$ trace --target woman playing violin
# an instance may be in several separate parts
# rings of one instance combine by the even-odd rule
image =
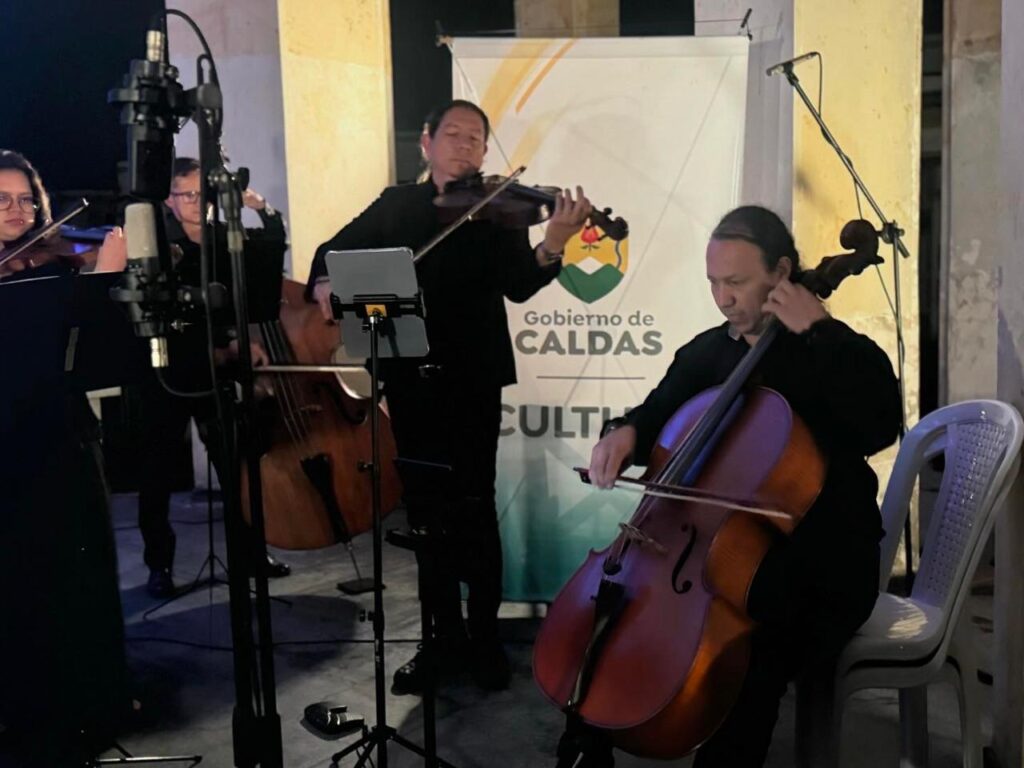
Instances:
[[[0,281],[12,274],[32,270],[31,274],[22,275],[35,277],[50,273],[76,269],[94,260],[94,271],[120,271],[124,269],[126,254],[123,232],[119,226],[108,233],[99,249],[82,250],[64,242],[54,233],[32,246],[21,256],[3,261],[3,251],[14,248],[33,233],[51,224],[52,220],[50,201],[38,172],[25,157],[11,150],[0,150],[0,260],[4,262],[0,270]],[[51,265],[43,272],[33,271],[44,264]]]
[[[501,413],[501,387],[515,382],[515,369],[504,299],[523,303],[557,276],[565,243],[583,226],[592,208],[579,187],[574,196],[567,191],[559,195],[541,245],[531,247],[525,230],[503,230],[490,221],[471,221],[446,238],[416,266],[424,296],[430,357],[380,366],[399,457],[452,466],[450,475],[434,470],[401,468],[410,521],[414,526],[429,525],[440,541],[439,574],[431,590],[442,665],[451,669],[468,661],[476,682],[485,689],[505,688],[509,678],[508,662],[498,638],[497,614],[502,594],[502,558],[495,501],[496,456]],[[429,177],[422,183],[389,187],[362,213],[316,251],[308,291],[331,317],[324,253],[334,250],[409,246],[415,251],[444,229],[433,201],[449,182],[478,172],[483,163],[489,135],[489,119],[477,105],[456,99],[428,117],[420,144],[429,165]],[[422,690],[425,671],[419,654],[394,674],[394,693],[413,693]],[[460,600],[459,581],[468,583],[468,647]]]
[[[63,382],[44,379],[0,398],[0,488],[0,604],[4,604],[5,618],[0,624],[0,720],[7,730],[0,748],[0,765],[79,765],[107,746],[129,704],[116,556],[99,445],[99,425],[83,393],[68,391]],[[13,247],[51,220],[49,199],[36,169],[19,153],[0,149],[0,247]],[[10,260],[11,280],[65,273],[76,269],[59,237],[51,237],[25,252],[27,258]],[[124,267],[123,237],[118,231],[109,235],[94,264],[97,270],[118,270]],[[4,381],[21,381],[23,360],[4,360]],[[64,359],[64,349],[41,348],[39,357]],[[0,284],[0,292],[18,290],[21,286]],[[28,323],[20,333],[32,333]]]
[[[727,322],[702,333],[680,348],[663,379],[641,405],[614,423],[592,450],[590,480],[599,487],[611,487],[622,468],[630,463],[645,464],[663,425],[683,403],[705,389],[722,383],[762,333],[772,315],[786,328],[763,357],[753,382],[778,391],[808,426],[828,465],[823,490],[790,537],[779,537],[758,568],[747,598],[748,615],[756,621],[751,662],[739,698],[725,722],[697,752],[695,767],[745,768],[763,765],[786,684],[809,662],[836,653],[870,614],[877,594],[881,524],[876,498],[879,482],[865,459],[895,441],[901,422],[899,388],[886,354],[870,339],[830,316],[812,292],[790,279],[801,268],[793,239],[782,221],[768,209],[746,205],[727,214],[712,233],[705,257],[712,296]]]

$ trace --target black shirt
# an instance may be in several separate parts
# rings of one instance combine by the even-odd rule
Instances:
[[[414,367],[426,362],[439,365],[463,380],[480,381],[501,386],[515,382],[515,363],[503,298],[522,303],[555,278],[560,270],[560,261],[548,267],[538,266],[534,249],[530,246],[526,230],[504,230],[487,221],[471,221],[461,226],[423,258],[415,268],[423,292],[430,352],[426,360],[409,361],[405,366],[381,367],[386,381],[413,374]],[[318,278],[327,275],[324,256],[328,251],[408,246],[414,252],[444,228],[432,202],[438,191],[432,181],[386,188],[376,201],[317,250],[311,271],[307,296]]]
[[[852,330],[842,322],[831,318],[815,323],[809,331],[799,335],[783,330],[760,362],[750,382],[777,390],[808,426],[827,461],[825,487],[792,536],[792,544],[821,569],[827,570],[834,547],[879,541],[882,531],[877,502],[878,481],[865,458],[895,442],[901,421],[898,385],[887,356],[871,339]],[[722,383],[751,347],[742,337],[732,338],[727,323],[702,333],[678,350],[663,380],[625,420],[637,429],[637,463],[645,463],[662,426],[683,403],[705,389]]]
[[[272,210],[257,210],[263,228],[246,228],[243,248],[246,266],[247,304],[252,323],[276,317],[279,306],[284,253],[288,247],[286,228],[281,213]],[[184,391],[201,391],[210,387],[207,327],[202,312],[197,310],[183,330],[168,337],[170,368],[168,379],[173,386]],[[224,347],[229,341],[228,330],[234,326],[231,262],[227,247],[226,225],[217,221],[212,239],[214,254],[209,278],[225,285],[227,305],[213,313],[215,346]],[[164,208],[167,240],[182,251],[174,266],[174,278],[178,285],[200,288],[202,280],[201,245],[190,240],[170,210]]]
[[[276,259],[283,255],[288,246],[286,229],[282,216],[275,210],[256,210],[263,228],[247,228],[244,249],[248,265],[254,258]],[[189,239],[178,221],[169,210],[165,208],[165,224],[168,241],[181,249],[182,257],[175,265],[175,272],[178,282],[185,285],[199,286],[201,279],[201,246]],[[226,225],[218,221],[215,226],[214,245],[216,256],[211,276],[231,287],[231,272],[229,255],[227,250]]]

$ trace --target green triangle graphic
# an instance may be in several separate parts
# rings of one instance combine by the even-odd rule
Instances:
[[[620,271],[611,265],[605,264],[592,274],[588,274],[574,264],[564,265],[558,277],[558,281],[570,294],[587,303],[591,303],[607,295],[621,282],[623,275]]]

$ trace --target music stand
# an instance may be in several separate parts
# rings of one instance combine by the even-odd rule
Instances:
[[[46,397],[61,397],[66,393],[118,386],[138,378],[148,367],[148,345],[135,336],[123,312],[109,297],[109,290],[121,277],[120,273],[65,275],[17,280],[0,283],[0,347],[20,362],[12,368],[24,375],[3,377],[3,400],[14,405],[32,400],[40,404],[39,391]],[[114,740],[111,747],[122,753],[120,758],[90,758],[85,762],[88,766],[187,762],[194,766],[203,760],[201,755],[132,757]],[[53,411],[60,413],[63,409],[56,406]]]
[[[424,748],[408,740],[387,724],[384,657],[384,631],[382,555],[381,474],[379,444],[379,362],[381,358],[422,357],[428,352],[422,297],[416,278],[412,252],[406,248],[327,252],[325,260],[333,292],[332,303],[351,354],[369,357],[371,379],[371,409],[374,609],[373,616],[376,719],[374,727],[364,729],[358,740],[332,756],[333,766],[346,755],[362,750],[356,763],[358,768],[368,760],[375,746],[378,768],[387,768],[387,741],[393,741],[423,757],[427,766],[455,767],[436,756],[435,723],[432,675],[428,675],[427,687],[424,693]],[[428,667],[432,667],[432,650],[428,632],[424,644]]]

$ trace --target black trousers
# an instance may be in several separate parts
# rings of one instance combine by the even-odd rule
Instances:
[[[32,455],[28,465],[5,481],[0,506],[0,717],[7,730],[0,734],[0,766],[38,767],[73,766],[107,748],[130,707],[116,552],[99,449],[95,441],[71,434],[50,440],[44,452]]]
[[[225,470],[220,432],[216,422],[217,408],[213,398],[185,398],[170,394],[153,376],[138,383],[129,396],[135,400],[145,447],[140,469],[138,497],[138,520],[144,546],[143,561],[152,570],[172,568],[176,549],[176,536],[169,520],[170,500],[174,477],[169,470],[186,437],[190,419],[195,419],[201,437],[219,478]],[[244,529],[250,558],[255,562],[259,557],[256,536],[249,535],[250,529],[247,525]],[[184,390],[197,388],[179,385]]]
[[[154,377],[148,376],[130,389],[124,391],[132,401],[137,414],[144,447],[140,462],[138,485],[138,521],[144,547],[144,562],[151,570],[172,569],[177,539],[169,520],[169,508],[172,489],[172,467],[187,435],[189,423],[196,405],[188,399],[174,396],[167,392]]]
[[[385,383],[385,394],[400,461],[399,466],[410,525],[427,527],[435,543],[434,583],[426,586],[433,609],[436,630],[439,636],[457,637],[465,633],[461,609],[460,581],[468,586],[467,619],[469,635],[473,640],[489,640],[497,638],[497,615],[502,595],[502,554],[495,501],[496,458],[500,423],[501,387],[495,384],[463,381],[449,374],[436,374],[428,378],[414,377]]]
[[[760,768],[765,761],[778,715],[779,704],[790,682],[809,666],[837,654],[871,613],[877,595],[879,552],[876,542],[851,540],[837,551],[816,553],[816,557],[830,557],[829,570],[841,576],[823,581],[816,563],[809,563],[786,541],[769,553],[755,577],[748,603],[749,614],[760,622],[753,638],[752,656],[739,698],[725,721],[708,742],[699,749],[694,762],[695,768]]]

